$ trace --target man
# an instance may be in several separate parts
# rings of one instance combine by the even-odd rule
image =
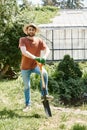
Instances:
[[[36,32],[37,34],[39,30],[38,28],[35,24],[31,23],[32,24],[28,24],[24,26],[23,30],[24,32],[27,36],[23,37],[22,36],[19,40],[19,46],[22,54],[21,65],[21,71],[23,79],[24,84],[24,88],[25,102],[25,108],[22,110],[25,112],[27,112],[30,107],[31,103],[30,90],[30,76],[33,72],[34,73],[40,74],[40,70],[37,64],[37,61],[43,64],[44,64],[47,57],[50,51],[48,47],[44,41],[40,38],[35,36],[36,34]],[[52,96],[48,96],[48,91],[47,87],[48,83],[48,76],[47,72],[43,67],[42,71],[45,83],[46,89],[47,98],[52,98]],[[41,86],[41,97],[45,96],[43,95],[42,84]],[[41,51],[45,51],[44,55],[42,58],[41,55]]]

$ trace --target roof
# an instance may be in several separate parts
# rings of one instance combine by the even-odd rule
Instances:
[[[52,19],[52,23],[48,24],[42,24],[38,26],[41,28],[55,28],[59,27],[57,28],[66,27],[87,27],[87,9],[83,9],[79,10],[61,10],[57,16],[56,16]]]

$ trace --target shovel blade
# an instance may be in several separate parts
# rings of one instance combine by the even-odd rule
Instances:
[[[45,99],[43,102],[44,109],[46,114],[48,117],[52,117],[51,109],[50,108],[49,101]]]

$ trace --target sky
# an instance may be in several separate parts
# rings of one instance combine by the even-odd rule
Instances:
[[[41,4],[42,2],[42,0],[28,0],[32,2],[32,4]],[[87,8],[87,0],[84,0],[84,4]],[[17,0],[19,1],[20,4],[21,2],[21,0]]]

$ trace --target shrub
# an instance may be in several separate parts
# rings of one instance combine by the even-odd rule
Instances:
[[[59,87],[59,86],[56,80],[55,80],[51,77],[47,78],[49,79],[48,82],[48,84],[49,92],[54,93],[56,93]]]
[[[72,57],[71,59],[69,55],[65,55],[63,59],[59,64],[57,68],[58,73],[60,70],[62,73],[63,78],[62,76],[62,78],[65,80],[68,80],[70,77],[75,79],[79,77],[82,77],[82,73],[77,62],[74,61]],[[60,78],[61,78],[61,77],[60,77]]]
[[[83,79],[85,86],[85,90],[84,90],[86,94],[87,92],[87,72],[84,72],[82,79]]]
[[[60,62],[59,63],[55,71],[52,75],[52,77],[49,81],[51,91],[55,92],[56,96],[56,98],[59,98],[61,102],[62,101],[65,104],[71,104],[69,105],[73,104],[74,105],[75,103],[75,106],[77,102],[78,104],[79,99],[80,101],[85,90],[86,86],[84,83],[85,83],[83,79],[82,78],[82,73],[80,69],[79,64],[72,59],[74,58],[70,58],[70,56],[69,55],[65,55],[62,61]],[[53,89],[54,87],[54,91]]]
[[[79,79],[80,78],[76,79],[71,78],[67,79],[69,80],[63,81],[58,82],[59,86],[58,91],[57,89],[60,99],[60,100],[64,102],[64,104],[71,104],[69,105],[75,104],[79,101],[80,101],[84,92],[84,86],[85,88],[84,82],[81,78]]]
[[[31,87],[32,89],[36,89],[40,90],[40,76],[37,74],[32,74],[31,77]]]
[[[71,129],[72,130],[87,130],[87,126],[79,124],[74,124]]]

